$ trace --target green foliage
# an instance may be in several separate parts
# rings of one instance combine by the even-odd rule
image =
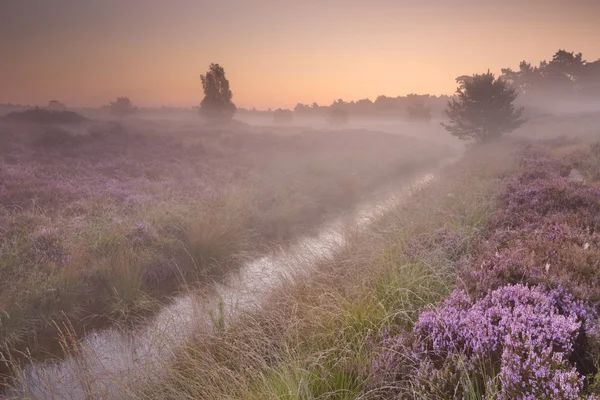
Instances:
[[[483,141],[499,137],[505,133],[513,131],[525,122],[521,117],[523,108],[515,108],[514,102],[518,95],[515,89],[509,87],[503,79],[497,78],[491,73],[487,73],[468,77],[463,76],[456,79],[459,84],[455,97],[447,103],[446,114],[450,119],[449,123],[442,123],[446,130],[452,135],[464,140],[474,139]]]
[[[201,79],[205,96],[200,105],[200,113],[209,123],[225,123],[231,121],[236,111],[236,107],[232,100],[232,91],[230,90],[229,81],[226,79],[224,69],[218,64],[212,63],[205,75],[201,75]]]
[[[511,85],[527,96],[558,96],[562,98],[572,96],[597,97],[600,92],[600,60],[589,62],[583,59],[582,53],[569,52],[561,48],[553,56],[551,62],[543,61],[537,66],[522,60],[517,71],[507,67],[502,70],[502,77]]]

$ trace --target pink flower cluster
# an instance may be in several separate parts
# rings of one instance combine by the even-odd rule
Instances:
[[[501,208],[493,218],[485,237],[480,240],[474,259],[463,257],[459,279],[465,290],[456,290],[441,306],[422,313],[412,332],[396,336],[385,333],[371,367],[374,388],[416,388],[428,398],[462,398],[469,384],[478,389],[483,395],[501,399],[580,399],[587,391],[588,381],[584,378],[597,372],[594,362],[599,347],[598,316],[600,309],[600,294],[597,289],[600,284],[600,188],[568,180],[570,166],[551,158],[538,149],[530,148],[522,154],[520,171],[506,177],[506,190],[499,198]]]

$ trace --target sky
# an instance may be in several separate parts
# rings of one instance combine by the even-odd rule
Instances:
[[[461,75],[490,71],[498,73],[502,67],[515,67],[524,59],[535,63],[550,58],[559,49],[582,52],[587,60],[600,59],[600,0],[188,0],[0,0],[0,103],[45,104],[55,98],[73,107],[104,105],[118,96],[128,96],[138,106],[191,106],[199,104],[203,96],[200,78],[211,62],[219,62],[225,69],[237,107],[262,108],[293,107],[297,102],[329,104],[335,99],[354,100],[412,93],[450,94],[456,89],[455,78]]]

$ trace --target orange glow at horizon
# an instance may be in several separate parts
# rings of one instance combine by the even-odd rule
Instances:
[[[454,92],[456,76],[490,70],[497,73],[504,67],[516,68],[521,59],[536,63],[551,56],[560,48],[581,53],[590,61],[600,58],[600,1],[590,0],[479,1],[403,0],[304,0],[225,0],[221,1],[99,0],[23,0],[0,4],[0,103],[43,104],[54,98],[73,106],[100,106],[119,96],[129,96],[139,106],[190,106],[199,104],[203,96],[199,77],[212,61],[223,64],[238,107],[261,108],[293,107],[297,102],[328,105],[335,99],[354,100],[412,93],[449,94]]]

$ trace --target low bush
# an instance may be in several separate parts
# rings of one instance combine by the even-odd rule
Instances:
[[[596,335],[595,312],[581,301],[574,300],[564,289],[547,290],[518,285],[497,288],[480,299],[474,299],[462,291],[455,291],[441,306],[421,314],[410,338],[385,338],[384,343],[388,345],[373,362],[372,375],[378,385],[415,387],[423,398],[460,399],[473,392],[482,396],[503,399],[555,398],[578,399],[582,391],[585,374],[590,372],[590,362],[579,356],[587,353],[586,345],[589,335]]]
[[[88,119],[72,111],[68,111],[64,110],[60,111],[40,108],[36,108],[24,111],[15,111],[10,113],[3,117],[3,120],[9,122],[23,122],[45,124],[72,124],[86,122]]]

